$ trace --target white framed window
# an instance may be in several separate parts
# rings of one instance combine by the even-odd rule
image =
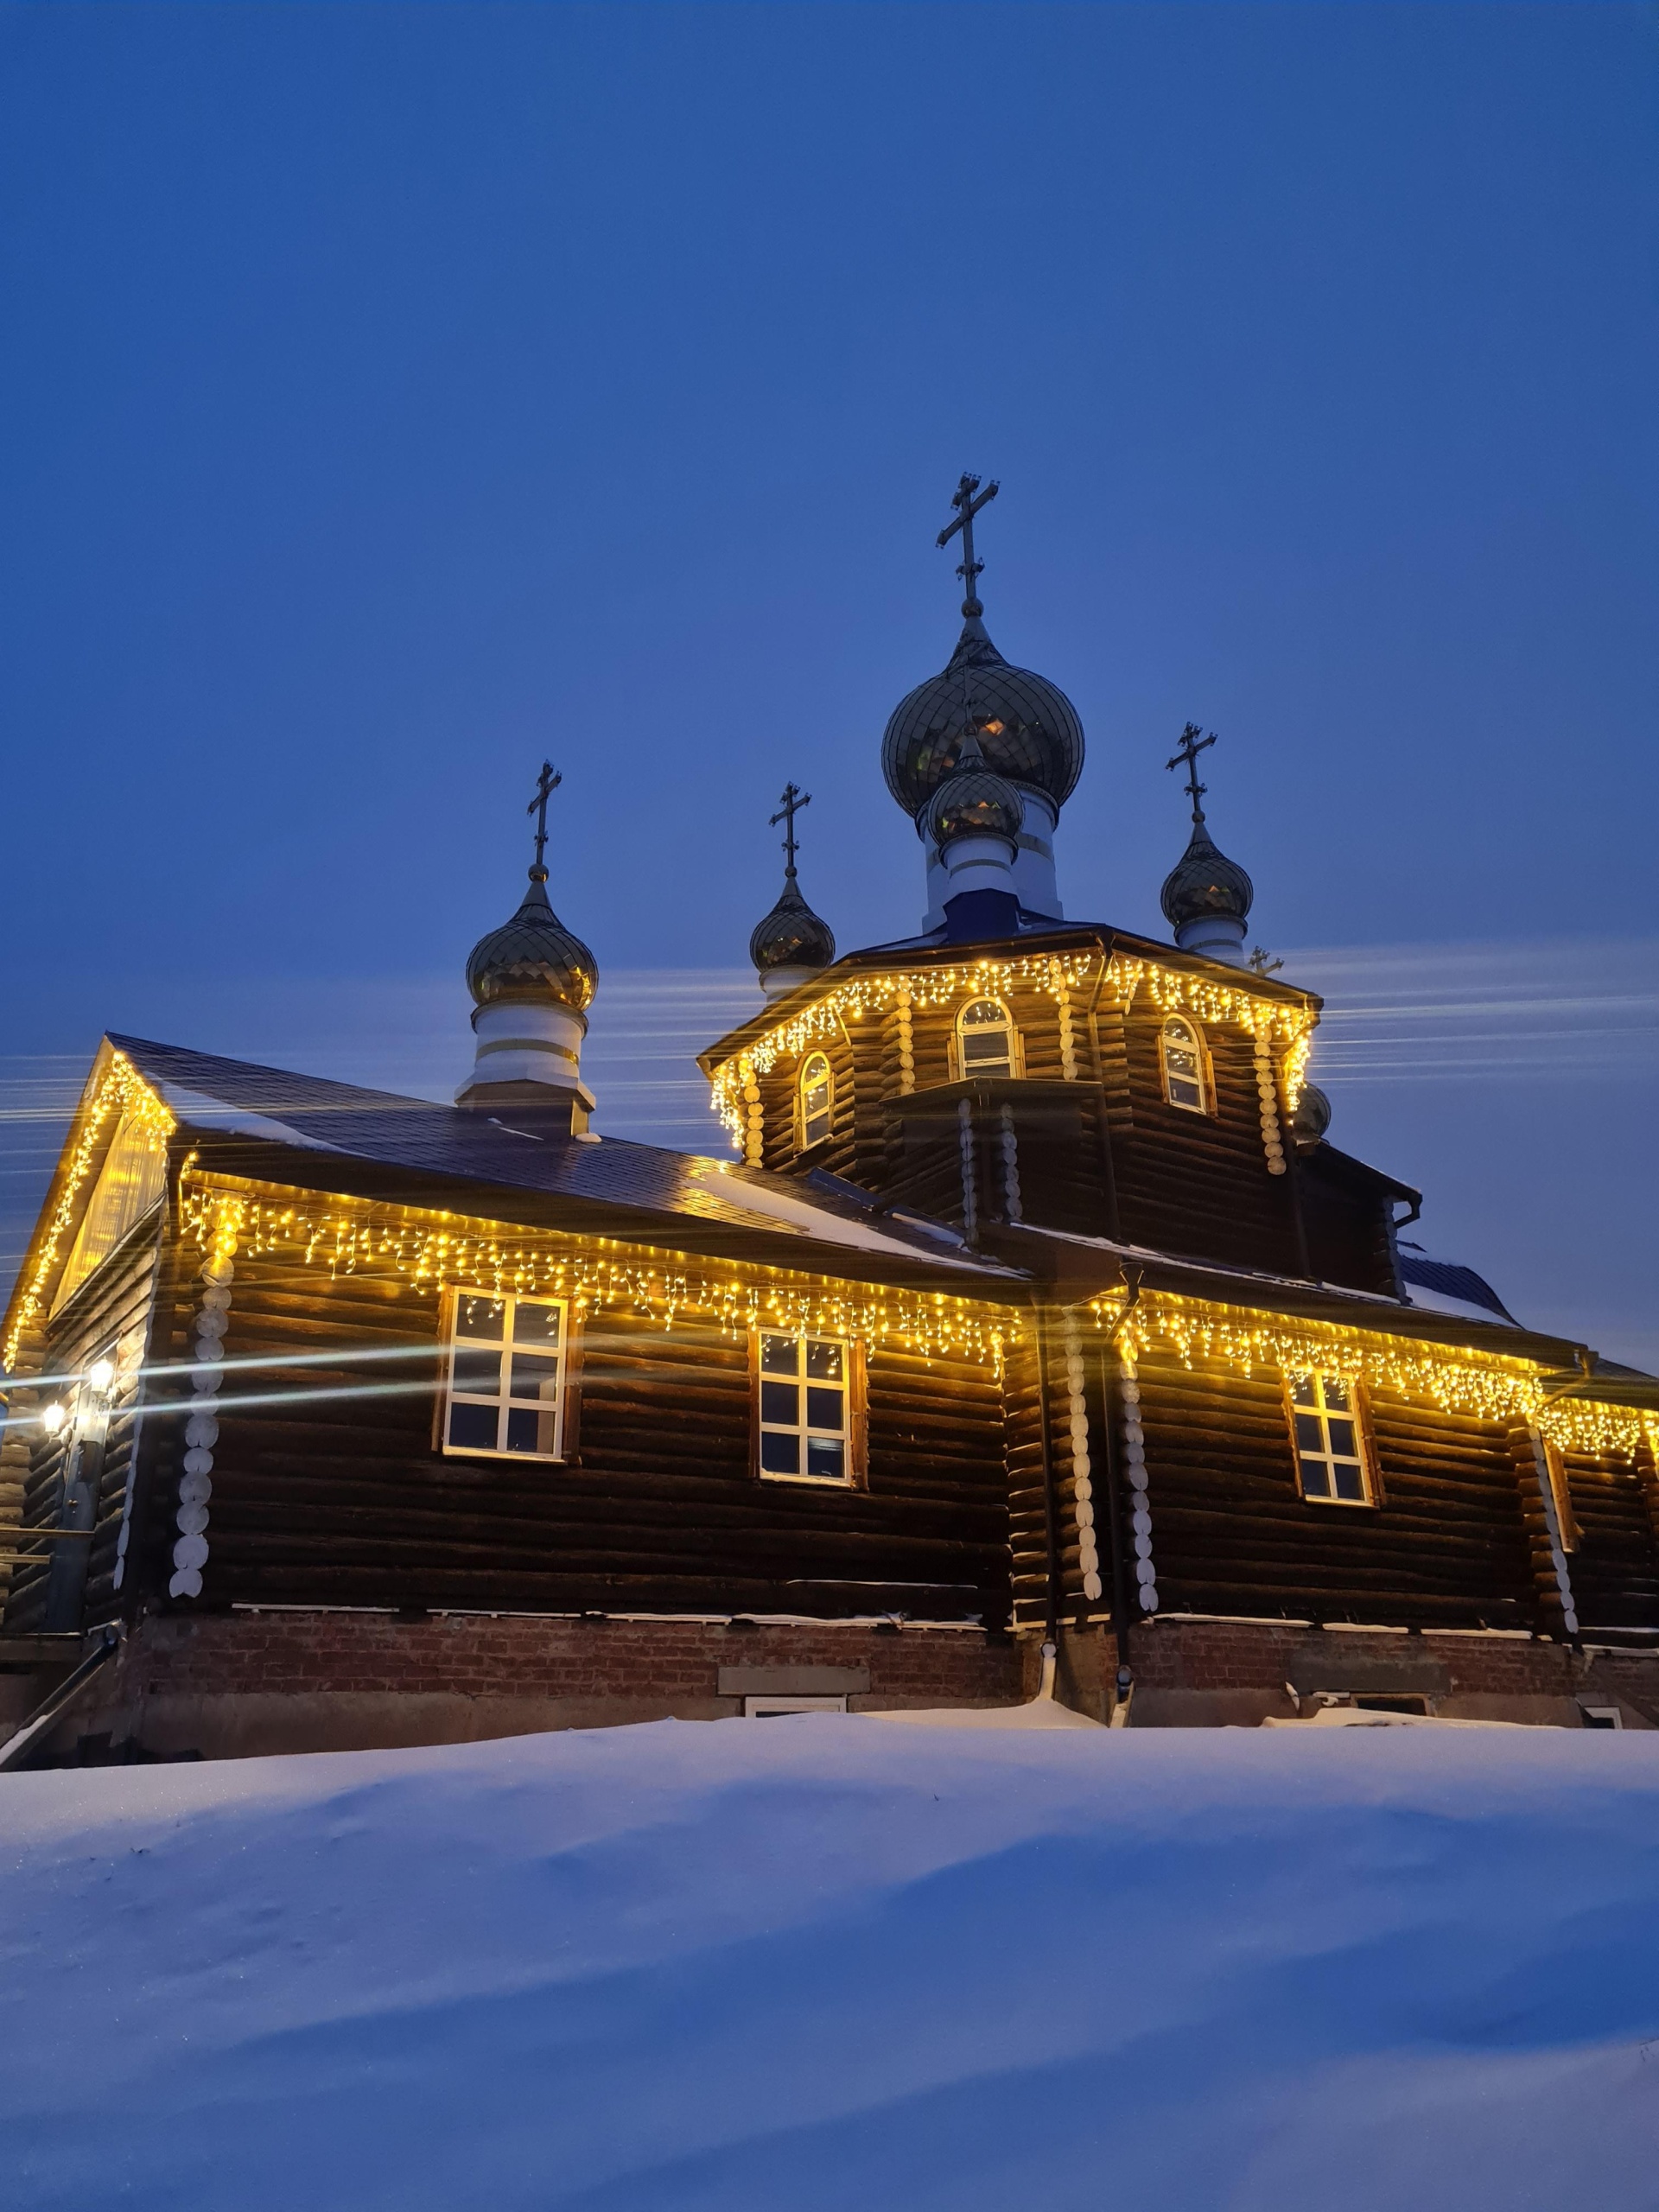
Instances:
[[[1020,1072],[1020,1049],[1018,1034],[1007,1008],[998,1001],[988,997],[971,1000],[957,1014],[956,1027],[957,1055],[959,1080],[975,1077],[1012,1077]]]
[[[566,1301],[459,1287],[450,1293],[448,1352],[441,1445],[445,1452],[556,1461],[563,1456],[568,1314]]]
[[[756,1336],[758,1465],[761,1477],[849,1486],[855,1478],[852,1387],[854,1347],[844,1340],[761,1331]]]
[[[828,1057],[820,1052],[810,1055],[801,1068],[798,1085],[800,1140],[803,1150],[830,1137],[832,1132],[834,1104],[834,1079]]]
[[[1313,1501],[1365,1506],[1376,1502],[1363,1414],[1356,1386],[1344,1378],[1318,1373],[1300,1373],[1287,1376],[1287,1402],[1302,1496]]]
[[[811,1712],[827,1712],[844,1713],[849,1710],[846,1695],[803,1695],[794,1696],[756,1694],[743,1698],[743,1717],[747,1719],[763,1719]]]
[[[1616,1706],[1598,1706],[1582,1705],[1580,1708],[1583,1726],[1586,1728],[1623,1730],[1624,1725],[1621,1708]]]
[[[1162,1074],[1166,1096],[1171,1106],[1205,1115],[1210,1110],[1204,1040],[1197,1025],[1184,1016],[1172,1015],[1163,1024],[1160,1042]]]

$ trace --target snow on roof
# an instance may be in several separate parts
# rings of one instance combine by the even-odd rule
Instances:
[[[1659,2028],[1659,1734],[1522,1730],[973,1732],[816,1715],[798,1722],[670,1722],[454,1747],[0,1777],[5,1856],[0,2086],[8,2212],[115,2204],[250,2212],[1006,2212],[1009,2203],[1236,2208],[1236,2212],[1494,2212],[1516,2205],[1643,2207],[1654,2202],[1654,2065]]]

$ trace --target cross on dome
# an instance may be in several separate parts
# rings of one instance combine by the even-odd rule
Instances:
[[[1000,485],[994,480],[982,493],[978,490],[981,480],[977,476],[963,473],[950,503],[957,511],[956,519],[941,531],[936,541],[938,547],[944,550],[959,531],[963,537],[963,560],[956,571],[964,580],[963,616],[972,618],[983,613],[975,583],[984,565],[975,558],[972,524],[976,514],[997,495]]]
[[[796,857],[799,844],[795,835],[795,819],[798,812],[811,803],[811,795],[801,791],[791,780],[780,797],[780,810],[770,817],[768,826],[775,826],[780,822],[786,823],[786,832],[783,845],[786,858],[786,877],[792,878],[796,875]]]
[[[545,880],[544,849],[547,839],[545,823],[548,798],[562,782],[562,774],[552,768],[551,764],[543,760],[536,788],[536,793],[525,811],[537,817],[535,868]]]
[[[1188,779],[1185,787],[1192,800],[1193,823],[1201,824],[1205,819],[1200,802],[1208,787],[1197,779],[1197,755],[1217,742],[1217,734],[1211,732],[1206,736],[1200,736],[1199,726],[1190,722],[1185,726],[1175,756],[1166,762],[1166,769],[1173,771],[1185,760],[1188,770]]]

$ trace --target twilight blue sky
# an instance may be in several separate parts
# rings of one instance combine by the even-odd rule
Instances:
[[[19,7],[0,10],[1,696],[8,738],[3,906],[10,985],[1,1243],[16,1255],[67,1098],[103,1026],[442,1093],[469,1058],[460,963],[521,884],[527,789],[543,752],[562,766],[552,891],[605,969],[594,1058],[607,1128],[709,1145],[684,1058],[749,993],[730,974],[779,877],[766,813],[786,776],[811,788],[802,878],[847,947],[913,927],[921,905],[916,839],[880,782],[879,734],[893,702],[949,652],[957,587],[931,540],[963,466],[1003,480],[982,532],[988,627],[1006,653],[1060,680],[1084,714],[1090,760],[1061,829],[1061,885],[1070,912],[1161,932],[1155,893],[1184,836],[1167,751],[1189,716],[1223,733],[1209,775],[1213,827],[1257,880],[1256,934],[1331,997],[1334,1137],[1430,1189],[1424,1241],[1490,1268],[1524,1315],[1659,1362],[1652,1126],[1659,1045],[1653,844],[1659,655],[1659,17],[1623,6],[407,6]]]

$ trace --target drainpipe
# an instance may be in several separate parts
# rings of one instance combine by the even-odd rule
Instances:
[[[1118,1432],[1118,1403],[1114,1384],[1117,1371],[1116,1344],[1119,1334],[1140,1299],[1141,1268],[1130,1263],[1122,1268],[1126,1298],[1109,1329],[1099,1357],[1106,1445],[1105,1463],[1108,1495],[1108,1517],[1111,1545],[1112,1618],[1116,1659],[1116,1693],[1109,1724],[1112,1727],[1127,1726],[1134,1688],[1131,1658],[1128,1559],[1123,1531]]]
[[[1048,1396],[1048,1343],[1044,1307],[1039,1303],[1033,1312],[1038,1363],[1038,1396],[1045,1520],[1046,1556],[1046,1648],[1057,1653],[1059,1637],[1060,1578],[1058,1511],[1052,1464],[1052,1433]]]

